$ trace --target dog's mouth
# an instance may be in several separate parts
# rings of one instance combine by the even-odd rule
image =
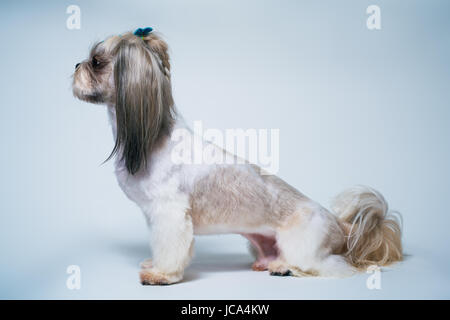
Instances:
[[[91,103],[100,103],[104,102],[103,96],[99,93],[96,93],[92,94],[86,95],[84,100]]]
[[[75,88],[74,87],[73,92],[74,96],[79,99],[90,103],[102,103],[104,102],[104,98],[102,94],[100,92],[96,92],[90,93],[81,92]]]

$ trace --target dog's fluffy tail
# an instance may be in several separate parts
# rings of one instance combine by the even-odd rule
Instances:
[[[332,206],[333,211],[338,215],[347,238],[347,243],[345,255],[353,266],[360,269],[364,269],[371,265],[384,266],[402,260],[401,227],[401,216],[397,213],[390,213],[388,209],[388,204],[382,195],[377,191],[371,188],[362,186],[358,186],[345,191],[338,195],[334,200]]]

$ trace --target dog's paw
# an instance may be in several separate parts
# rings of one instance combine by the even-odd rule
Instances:
[[[147,269],[143,269],[140,273],[140,280],[142,285],[168,285],[179,282],[182,278],[182,274],[178,273],[166,274],[159,271],[153,268],[149,268]]]
[[[255,271],[266,271],[268,268],[267,263],[262,262],[258,261],[255,261],[252,265],[252,270]]]
[[[273,276],[283,276],[281,277],[288,276],[292,276],[292,272],[289,270],[285,270],[287,271],[279,272],[270,272],[270,275]]]
[[[148,258],[144,260],[140,263],[140,268],[143,269],[147,269],[152,268],[152,259]]]
[[[276,257],[274,256],[269,256],[265,257],[259,258],[252,264],[252,270],[257,271],[264,271],[268,270],[268,266],[271,262],[276,260]]]
[[[275,276],[290,276],[293,274],[292,273],[288,266],[283,262],[279,260],[274,260],[276,261],[273,261],[268,264],[268,268],[270,275]]]
[[[280,260],[276,260],[269,263],[268,268],[270,275],[277,276],[283,276],[306,277],[311,277],[318,276],[318,275],[317,271],[313,270],[309,270],[305,271],[295,266],[289,265]]]

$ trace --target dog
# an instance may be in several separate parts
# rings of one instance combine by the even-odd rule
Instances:
[[[259,167],[248,162],[241,164],[185,164],[172,161],[171,155],[176,145],[171,137],[175,129],[186,127],[176,110],[172,94],[168,45],[151,27],[109,37],[92,48],[88,59],[76,64],[73,79],[73,95],[83,101],[106,105],[115,141],[114,149],[108,159],[115,158],[115,172],[119,185],[126,195],[140,207],[149,226],[152,257],[141,263],[140,280],[143,285],[164,285],[180,282],[193,253],[194,235],[231,233],[240,234],[247,238],[255,258],[252,269],[258,271],[268,271],[272,275],[339,277],[349,276],[372,265],[383,266],[402,260],[401,226],[399,217],[388,210],[388,204],[380,193],[372,188],[360,186],[349,189],[336,197],[330,211],[315,202],[276,176],[262,174]],[[214,145],[221,154],[227,152]]]

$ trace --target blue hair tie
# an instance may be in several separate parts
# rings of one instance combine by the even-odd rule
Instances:
[[[134,35],[135,35],[139,37],[143,38],[149,34],[153,31],[153,28],[149,27],[145,27],[147,28],[139,28],[135,30]]]

